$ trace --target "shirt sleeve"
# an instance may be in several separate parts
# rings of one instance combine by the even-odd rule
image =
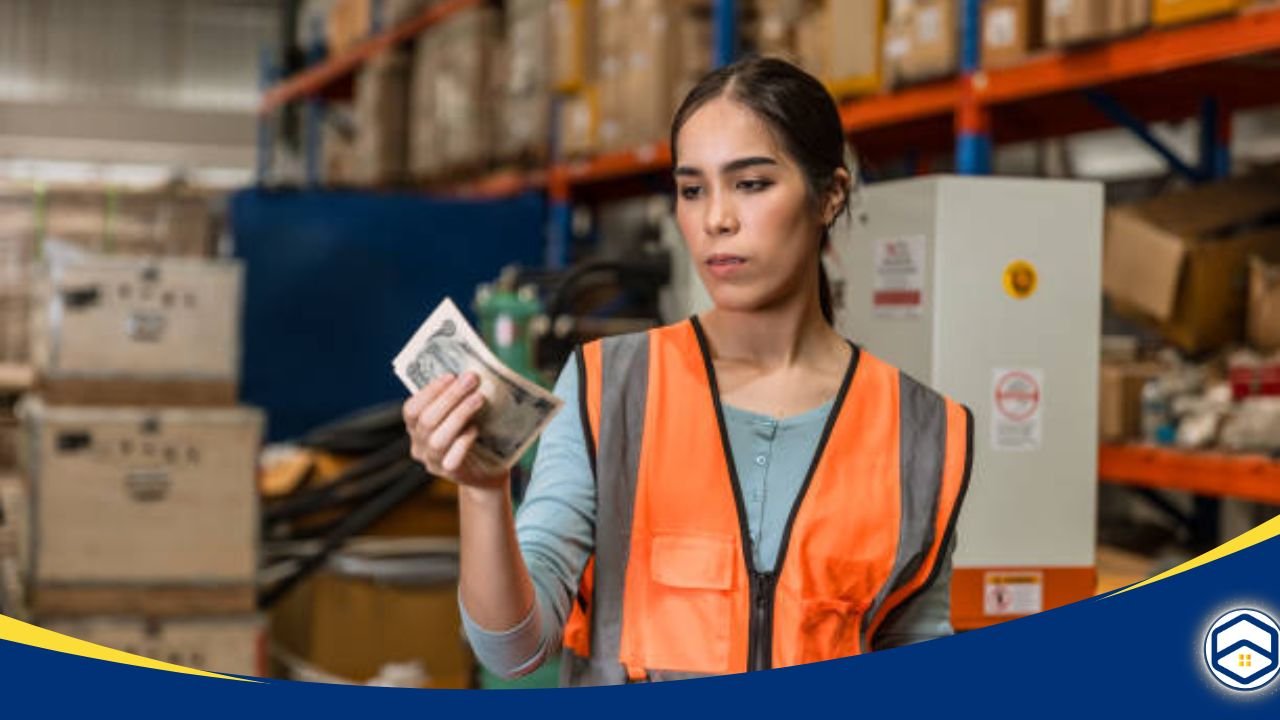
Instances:
[[[952,568],[952,556],[955,545],[954,532],[943,552],[937,574],[931,585],[892,614],[878,630],[872,643],[874,650],[884,650],[955,634],[950,619],[950,592]]]
[[[571,357],[557,379],[553,393],[565,402],[563,408],[548,425],[539,442],[530,483],[516,517],[516,529],[519,546],[535,590],[536,604],[527,617],[512,628],[496,630],[481,628],[471,619],[460,600],[464,630],[478,660],[490,671],[506,679],[530,673],[560,647],[562,633],[585,566],[594,548],[596,490],[582,427],[576,362]]]

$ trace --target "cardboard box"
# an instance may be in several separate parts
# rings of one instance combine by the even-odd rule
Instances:
[[[777,57],[798,65],[811,72],[815,72],[812,65],[814,54],[810,52],[811,45],[800,40],[802,21],[809,15],[813,0],[755,0],[754,7],[756,18],[754,23],[748,23],[747,34],[754,45],[755,52],[762,56]]]
[[[596,0],[551,0],[551,24],[552,84],[557,93],[578,93],[585,85],[594,81],[595,57],[595,45],[592,34],[596,27],[595,12]]]
[[[517,161],[544,164],[549,156],[551,101],[551,48],[550,43],[552,20],[550,0],[508,0],[505,31],[507,58],[503,92],[503,112],[497,135],[497,156],[501,162]]]
[[[1142,203],[1110,209],[1107,213],[1102,287],[1119,312],[1151,321],[1168,341],[1191,353],[1212,350],[1240,339],[1243,335],[1248,257],[1280,245],[1280,227],[1234,231],[1280,211],[1280,187],[1273,178],[1260,175],[1166,194]]]
[[[1039,0],[986,0],[982,10],[982,67],[987,68],[1001,68],[1022,63],[1033,52],[1042,46],[1042,33],[1044,22],[1042,14],[1043,6]]]
[[[697,49],[698,38],[710,38],[710,16],[708,3],[693,1],[636,0],[629,4],[630,50],[622,70],[624,87],[621,107],[614,110],[623,126],[624,145],[633,147],[666,139],[675,110],[683,95],[710,67],[710,54]]]
[[[478,171],[485,169],[491,159],[494,133],[493,72],[496,50],[499,46],[499,18],[495,10],[488,6],[476,6],[456,13],[441,23],[435,30],[439,44],[436,60],[434,100],[436,133],[442,168],[445,173]]]
[[[826,83],[830,91],[837,97],[867,94],[880,89],[881,38],[884,22],[881,2],[851,2],[839,0],[829,0],[813,15],[820,19],[820,31],[823,35],[818,46],[825,49],[826,57],[819,75]]]
[[[1249,262],[1248,303],[1246,313],[1246,336],[1250,345],[1259,350],[1269,352],[1280,350],[1280,265],[1265,257],[1251,256]]]
[[[439,65],[440,43],[438,33],[428,31],[420,36],[413,49],[410,96],[408,152],[408,172],[413,178],[421,180],[432,179],[440,174],[443,166],[443,157],[439,125],[436,116],[436,75]]]
[[[376,545],[362,544],[361,548],[340,552],[331,564],[282,601],[272,615],[272,637],[288,654],[347,682],[364,683],[389,663],[418,662],[425,671],[430,688],[467,688],[471,683],[473,661],[463,638],[457,596],[457,553],[421,556],[385,556]]]
[[[1099,379],[1099,436],[1106,441],[1121,441],[1141,438],[1142,387],[1147,381],[1159,376],[1162,370],[1159,364],[1148,362],[1134,362],[1108,363],[1104,362],[1101,367]]]
[[[27,461],[25,469],[32,489],[34,576],[37,586],[253,586],[257,569],[259,517],[255,475],[264,422],[263,413],[253,408],[136,408],[54,407],[32,398],[22,410]],[[120,612],[140,611],[125,607]]]
[[[954,73],[958,70],[959,51],[958,0],[893,0],[884,29],[884,71],[886,84],[891,87],[906,83],[937,79]]]
[[[592,155],[597,152],[599,113],[598,90],[593,86],[587,86],[579,93],[563,97],[560,102],[559,143],[560,152],[563,156],[571,158],[580,158]]]
[[[1233,13],[1250,3],[1246,0],[1152,0],[1151,20],[1154,25],[1161,26],[1177,24]]]
[[[33,363],[42,378],[115,379],[174,379],[222,382],[234,386],[238,378],[240,359],[240,326],[243,267],[238,261],[223,260],[165,259],[152,260],[117,257],[91,256],[79,259],[51,261],[36,280],[33,307]]]
[[[202,257],[211,254],[213,247],[212,215],[209,208],[209,198],[198,193],[177,190],[135,191],[96,187],[66,187],[47,190],[40,198],[37,225],[45,237],[95,252],[130,255]]]
[[[1150,19],[1150,0],[1046,0],[1044,15],[1044,43],[1053,48],[1101,40],[1132,33],[1146,27]]]
[[[213,223],[209,197],[197,193],[177,191],[154,192],[109,192],[107,198],[107,209],[102,250],[114,254],[189,257],[209,257],[214,251]]]
[[[265,676],[265,619],[258,615],[239,615],[156,619],[122,616],[115,616],[42,620],[40,624],[49,630],[114,649],[160,661],[211,672],[249,676]]]
[[[383,185],[400,183],[405,179],[407,164],[409,80],[409,60],[403,53],[393,52],[379,55],[363,66],[356,75],[354,110],[355,135],[354,142],[355,181],[362,185]]]

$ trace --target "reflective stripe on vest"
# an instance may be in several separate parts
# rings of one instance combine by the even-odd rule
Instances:
[[[970,471],[972,419],[967,410],[856,348],[782,539],[776,568],[767,572],[756,569],[706,341],[696,319],[640,334],[614,337],[583,346],[578,354],[584,435],[596,439],[597,516],[596,551],[566,629],[565,685],[581,685],[729,673],[844,657],[867,651],[882,621],[933,582],[939,554],[954,526]]]

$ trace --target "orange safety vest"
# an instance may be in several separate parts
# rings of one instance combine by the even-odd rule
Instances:
[[[581,416],[597,488],[596,548],[582,579],[564,636],[563,684],[594,685],[742,672],[839,658],[867,651],[878,627],[895,610],[932,583],[967,487],[972,458],[972,417],[967,408],[940,395],[857,347],[785,529],[775,569],[756,569],[707,341],[696,318],[672,326],[588,343],[577,351]]]

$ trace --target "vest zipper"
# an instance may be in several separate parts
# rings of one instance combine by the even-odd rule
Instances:
[[[754,548],[746,518],[745,505],[729,439],[710,351],[699,319],[695,314],[690,320],[702,357],[710,388],[724,456],[727,461],[740,530],[744,560],[749,582],[750,607],[747,663],[748,671],[772,669],[772,643],[776,586],[786,558],[792,528],[809,487],[842,406],[858,364],[860,349],[850,341],[851,358],[804,481],[793,506],[786,524],[773,571],[761,572],[756,569],[754,561]]]
[[[773,612],[777,575],[773,572],[752,572],[750,576],[751,582],[751,612],[749,628],[749,656],[748,671],[771,669],[772,665]]]

